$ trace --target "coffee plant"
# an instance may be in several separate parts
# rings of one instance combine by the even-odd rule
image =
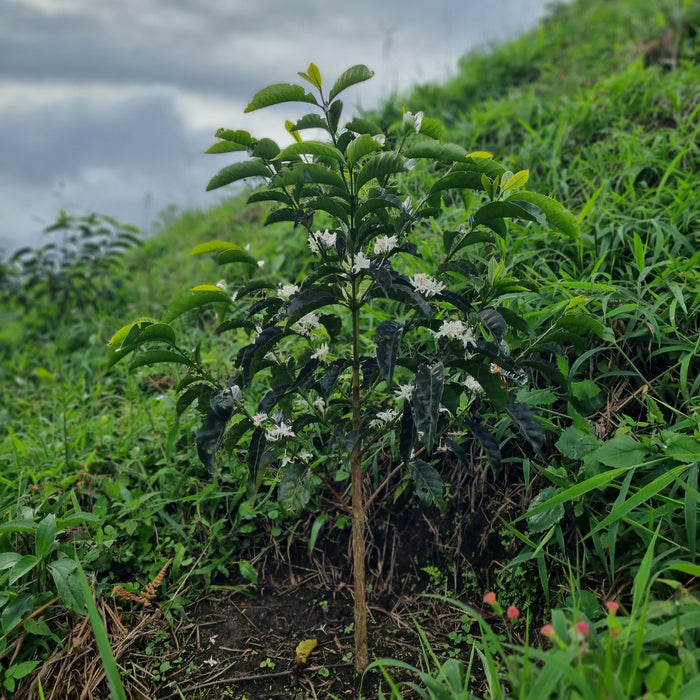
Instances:
[[[209,191],[250,177],[262,182],[247,201],[272,203],[265,224],[284,224],[279,236],[303,236],[308,243],[308,260],[296,280],[266,275],[264,264],[237,242],[214,241],[198,245],[191,254],[214,256],[218,265],[245,265],[252,274],[196,287],[173,302],[162,319],[141,318],[120,329],[109,342],[108,361],[111,365],[137,350],[132,367],[164,362],[180,364],[188,370],[176,387],[178,413],[196,401],[205,416],[196,436],[200,461],[212,472],[218,471],[215,457],[218,447],[247,464],[251,499],[271,474],[280,503],[291,512],[307,504],[312,488],[322,486],[352,520],[356,667],[361,672],[368,664],[365,544],[367,510],[392,489],[410,484],[424,504],[445,510],[444,484],[440,473],[441,453],[449,451],[466,464],[474,440],[480,445],[496,473],[501,467],[500,445],[488,423],[505,420],[538,452],[546,439],[539,422],[516,394],[533,376],[563,379],[534,345],[512,340],[528,334],[528,325],[510,302],[528,287],[507,273],[499,251],[508,237],[508,221],[521,236],[530,225],[547,225],[572,238],[578,234],[575,218],[554,199],[525,189],[529,171],[512,172],[485,152],[467,153],[459,144],[442,142],[443,125],[419,112],[405,111],[400,122],[387,129],[362,116],[343,123],[341,93],[374,75],[363,64],[351,67],[328,89],[313,63],[300,75],[313,90],[294,84],[275,84],[256,93],[246,112],[286,102],[305,104],[311,112],[285,125],[294,142],[283,148],[269,138],[256,139],[247,131],[220,129],[208,154],[244,153],[249,158],[226,166],[208,182]],[[185,312],[212,306],[218,320],[217,333],[232,333],[236,343],[244,336],[231,377],[221,380],[203,365],[200,352],[181,347],[171,323]],[[413,168],[426,169],[428,186],[414,192]],[[309,129],[326,133],[326,140],[305,140],[301,135]],[[441,233],[440,254],[432,234]]]

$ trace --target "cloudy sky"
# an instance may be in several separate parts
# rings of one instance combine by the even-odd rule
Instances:
[[[346,118],[354,106],[371,107],[394,90],[454,74],[459,57],[470,49],[506,39],[534,27],[546,12],[547,0],[434,0],[430,3],[405,0],[227,0],[0,0],[0,248],[8,252],[21,245],[40,243],[42,228],[53,222],[60,208],[75,214],[97,211],[145,228],[167,205],[208,207],[223,195],[204,192],[208,179],[227,163],[226,156],[203,155],[218,127],[248,129],[255,137],[269,136],[287,144],[290,139],[281,128],[290,108],[242,114],[253,93],[270,83],[295,81],[296,73],[315,61],[330,84],[346,67],[363,62],[377,73],[373,79],[344,93]]]

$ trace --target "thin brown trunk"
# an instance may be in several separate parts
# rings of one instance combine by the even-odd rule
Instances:
[[[355,668],[358,673],[362,673],[368,665],[367,619],[368,615],[366,585],[365,556],[365,544],[366,526],[362,484],[362,456],[361,443],[359,439],[350,454],[352,493],[352,530],[355,643]],[[352,399],[353,429],[358,431],[361,426],[359,347],[359,310],[357,306],[357,281],[353,285],[353,352]]]

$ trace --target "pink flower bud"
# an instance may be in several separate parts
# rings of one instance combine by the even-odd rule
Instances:
[[[607,601],[605,605],[607,609],[610,613],[614,614],[618,611],[620,607],[619,603],[618,603],[614,601]]]
[[[496,604],[496,596],[495,592],[491,591],[489,591],[483,598],[483,602],[492,606]]]
[[[588,623],[584,621],[576,623],[575,629],[576,633],[581,636],[584,637],[588,635],[590,630],[590,627]]]
[[[507,608],[506,615],[509,620],[514,620],[520,617],[520,610],[515,606],[512,605]]]
[[[556,636],[556,634],[552,624],[546,624],[541,628],[540,632],[544,637],[552,638]]]

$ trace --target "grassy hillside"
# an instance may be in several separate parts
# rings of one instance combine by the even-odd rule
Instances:
[[[450,491],[445,513],[421,507],[402,482],[381,522],[369,567],[375,595],[390,610],[399,593],[424,591],[452,596],[482,611],[497,632],[462,610],[441,628],[441,614],[416,616],[437,656],[433,663],[424,647],[426,671],[450,659],[482,658],[469,675],[457,669],[451,697],[597,697],[595,667],[610,644],[610,697],[696,697],[700,634],[696,596],[698,524],[700,443],[698,374],[700,105],[700,6],[687,0],[587,0],[554,8],[538,29],[489,53],[467,54],[448,83],[423,85],[365,116],[387,128],[401,120],[402,106],[444,122],[443,140],[473,151],[489,151],[515,171],[530,169],[529,189],[555,197],[575,214],[581,231],[576,240],[530,224],[510,225],[504,235],[468,248],[475,283],[502,287],[497,302],[527,322],[509,341],[514,356],[531,359],[528,384],[517,392],[547,435],[539,455],[513,437],[512,419],[484,409],[503,460],[498,474],[484,467],[488,450],[474,440],[465,463],[450,453],[441,466]],[[58,697],[56,677],[77,697],[86,680],[105,698],[102,664],[83,615],[86,595],[77,561],[90,578],[124,681],[136,697],[220,697],[193,688],[215,674],[186,633],[184,619],[196,627],[205,596],[231,589],[241,596],[264,595],[265,586],[276,585],[325,613],[346,578],[347,518],[330,508],[320,481],[311,485],[308,501],[297,513],[283,507],[274,477],[267,478],[257,499],[249,497],[247,467],[225,436],[216,473],[210,474],[200,463],[194,442],[209,407],[203,400],[179,411],[176,388],[189,374],[182,365],[106,369],[106,343],[118,328],[139,317],[161,318],[175,298],[196,284],[214,284],[224,275],[230,289],[259,273],[288,281],[302,280],[308,261],[305,233],[286,222],[263,226],[269,204],[245,205],[246,191],[216,209],[172,214],[137,248],[126,250],[99,274],[90,259],[56,275],[55,286],[1,269],[0,356],[0,680],[6,697]],[[205,311],[175,322],[178,345],[196,354],[220,386],[231,377],[246,334],[215,334],[219,312]],[[426,265],[439,258],[442,236],[463,222],[457,205],[473,202],[466,191],[444,199],[442,216],[412,234]],[[189,250],[211,239],[245,244],[264,267],[238,276]],[[154,580],[162,616],[138,605],[124,614],[109,595],[116,584],[137,597]],[[242,654],[231,674],[253,677],[272,663],[274,641],[262,642],[264,658]],[[436,166],[419,165],[405,177],[412,190],[425,193],[443,172]],[[382,651],[418,666],[415,635]],[[332,671],[326,695],[357,694],[356,680]],[[233,696],[263,697],[272,681],[260,675],[250,686],[230,685]],[[522,644],[540,654],[551,685],[524,663]],[[337,649],[317,652],[328,667],[347,662],[347,635]],[[587,668],[572,624],[592,626]],[[481,599],[490,590],[523,616],[504,619],[505,613]],[[551,619],[556,646],[532,631]],[[561,671],[578,658],[579,682]],[[612,600],[621,604],[620,619],[600,604]],[[226,156],[211,157],[213,176]],[[613,644],[618,622],[624,643]],[[455,683],[474,694],[458,696]],[[164,584],[157,576],[168,561]]]

